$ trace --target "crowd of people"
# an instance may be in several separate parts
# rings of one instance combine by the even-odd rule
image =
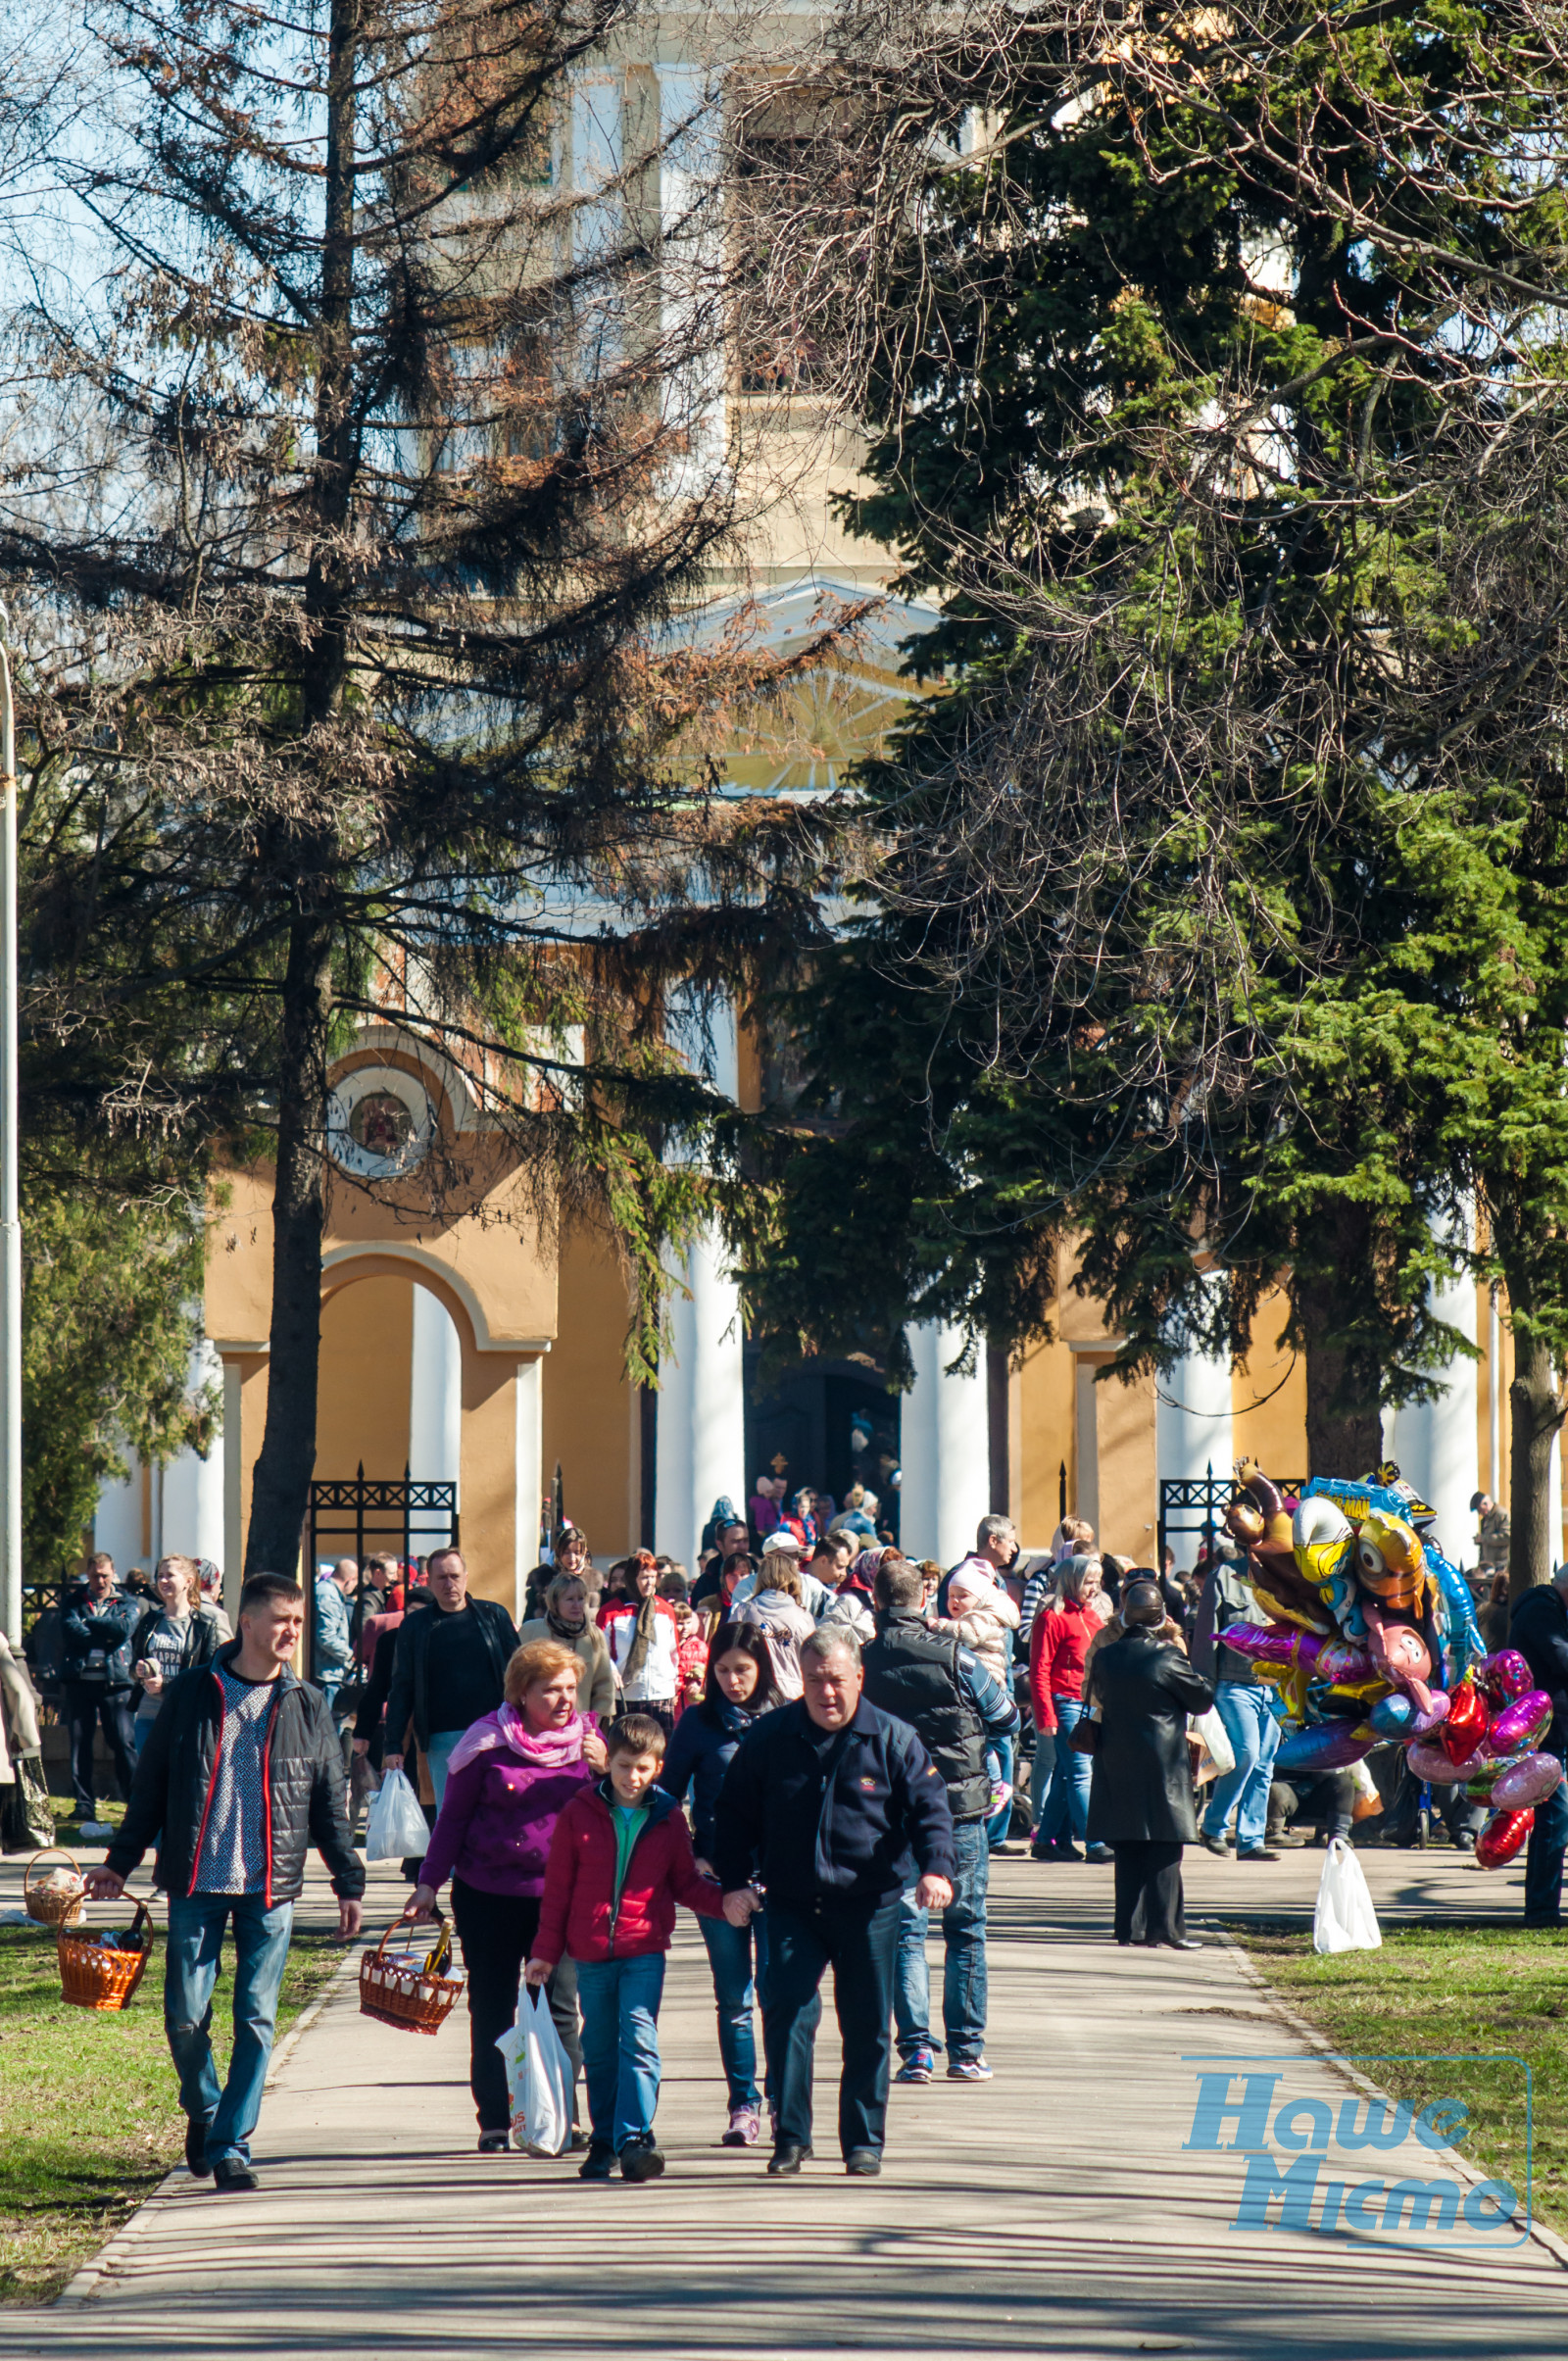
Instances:
[[[113,1895],[152,1845],[171,1907],[165,2009],[188,2125],[186,2159],[223,2190],[256,2186],[250,2155],[292,1915],[311,1844],[328,1863],[346,1939],[358,1931],[366,1873],[352,1834],[363,1790],[395,1769],[416,1778],[428,1831],[422,1856],[405,1861],[416,1923],[449,1902],[466,1968],[472,2095],[482,2152],[509,2145],[513,2109],[499,2041],[515,2021],[520,1987],[543,1989],[587,2117],[572,2133],[584,2178],[649,2179],[665,2169],[656,2131],[663,1964],[680,1906],[695,1914],[707,1951],[725,2097],[722,2143],[767,2149],[770,2175],[797,2174],[813,2155],[812,2063],[829,1968],[843,2046],[836,2132],[847,2172],[879,2171],[892,2083],[987,2082],[987,1905],[991,1859],[1009,1843],[1041,1862],[1109,1864],[1108,1931],[1119,1944],[1188,1950],[1181,1863],[1190,1843],[1247,1863],[1302,1839],[1286,1818],[1316,1818],[1321,1839],[1348,1831],[1366,1796],[1349,1772],[1295,1793],[1271,1777],[1279,1725],[1250,1664],[1223,1637],[1252,1602],[1228,1546],[1211,1548],[1189,1577],[1112,1557],[1081,1520],[1065,1518],[1041,1563],[1025,1569],[1010,1519],[987,1515],[966,1557],[947,1570],[840,1526],[806,1536],[780,1515],[761,1540],[720,1500],[695,1572],[642,1549],[600,1571],[581,1531],[565,1526],[531,1580],[520,1631],[505,1606],[474,1592],[462,1551],[440,1549],[419,1566],[342,1561],[316,1574],[313,1683],[293,1673],[307,1602],[291,1579],[262,1575],[243,1587],[237,1638],[220,1631],[191,1560],[161,1563],[157,1598],[124,1614],[112,1568],[96,1561],[67,1625],[131,1677],[129,1805],[90,1891]],[[1568,1575],[1521,1604],[1511,1635],[1559,1707],[1547,1745],[1568,1744]],[[1527,1878],[1527,1923],[1556,1923],[1566,1827],[1545,1813]],[[236,1956],[234,2057],[220,2088],[207,2036],[213,1979],[227,1925]],[[1205,1782],[1195,1727],[1223,1733],[1220,1774]],[[942,1945],[941,2006],[934,2009],[927,1940]]]

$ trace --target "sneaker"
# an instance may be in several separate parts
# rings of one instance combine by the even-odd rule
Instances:
[[[622,2180],[640,2183],[662,2176],[665,2168],[665,2162],[651,2134],[629,2142],[621,2149],[619,2159]]]
[[[1012,1784],[1003,1781],[994,1782],[991,1790],[990,1806],[987,1816],[988,1820],[996,1818],[1011,1801],[1013,1793]]]
[[[721,2137],[721,2144],[732,2147],[748,2147],[757,2143],[760,2137],[760,2123],[759,2110],[754,2106],[742,2106],[730,2109],[727,2128]]]
[[[1200,1835],[1200,1841],[1204,1848],[1217,1857],[1228,1859],[1232,1857],[1231,1847],[1224,1836],[1212,1836],[1204,1830]]]
[[[236,2155],[231,2155],[216,2161],[213,2168],[216,2189],[222,2193],[254,2192],[259,2187],[259,2179],[255,2171],[245,2159]]]
[[[897,2083],[907,2085],[928,2085],[933,2081],[935,2066],[934,2054],[929,2048],[915,2049],[901,2065],[894,2078]]]
[[[993,2080],[993,2071],[983,2057],[950,2061],[947,2070],[947,2079],[975,2083]]]
[[[214,2170],[206,2155],[207,2125],[202,2119],[188,2118],[184,2145],[186,2167],[195,2178],[208,2178]]]
[[[592,2181],[608,2181],[612,2178],[616,2158],[613,2148],[609,2142],[591,2140],[587,2154],[579,2168],[579,2178]]]

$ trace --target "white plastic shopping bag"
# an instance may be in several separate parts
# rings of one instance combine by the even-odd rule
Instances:
[[[1195,1775],[1196,1783],[1201,1785],[1210,1779],[1223,1777],[1235,1768],[1234,1750],[1218,1709],[1212,1706],[1200,1714],[1190,1716],[1188,1734],[1199,1742],[1200,1752]]]
[[[1337,1838],[1330,1843],[1319,1885],[1314,1917],[1313,1947],[1319,1954],[1381,1947],[1381,1934],[1363,1871],[1354,1850],[1347,1841]]]
[[[545,1992],[523,1985],[519,1990],[516,2022],[495,2043],[506,2059],[514,2141],[518,2148],[539,2155],[555,2156],[564,2152],[571,2140],[572,2081],[571,2065],[557,2032]]]
[[[401,1768],[386,1772],[368,1815],[366,1857],[368,1863],[422,1857],[428,1846],[430,1834],[415,1789]]]

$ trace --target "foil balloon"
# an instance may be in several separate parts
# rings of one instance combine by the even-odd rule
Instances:
[[[1324,1639],[1297,1628],[1235,1623],[1227,1626],[1222,1634],[1225,1645],[1245,1656],[1269,1664],[1305,1669],[1315,1680],[1340,1682],[1375,1679],[1378,1673],[1370,1655],[1340,1641]]]
[[[1492,1784],[1491,1798],[1497,1809],[1511,1811],[1535,1807],[1552,1795],[1563,1777],[1563,1766],[1554,1755],[1544,1752],[1529,1752],[1518,1761],[1500,1768]]]
[[[1487,1694],[1505,1703],[1521,1697],[1534,1688],[1534,1678],[1525,1657],[1517,1650],[1506,1649],[1484,1656],[1475,1668],[1474,1679]]]
[[[1375,1734],[1361,1725],[1345,1720],[1324,1722],[1287,1733],[1281,1740],[1273,1767],[1284,1778],[1298,1772],[1315,1772],[1347,1766],[1360,1760],[1377,1742]]]
[[[1470,1766],[1455,1763],[1435,1738],[1417,1739],[1408,1747],[1405,1755],[1411,1771],[1416,1778],[1434,1785],[1456,1785],[1464,1783],[1472,1776]]]
[[[1552,1715],[1551,1698],[1544,1691],[1533,1689],[1516,1698],[1495,1717],[1487,1735],[1487,1749],[1494,1757],[1512,1754],[1520,1749],[1533,1747],[1549,1725]]]
[[[1396,1693],[1379,1699],[1370,1710],[1367,1720],[1380,1739],[1407,1740],[1415,1735],[1416,1709],[1411,1700],[1401,1694]]]
[[[1476,1752],[1487,1736],[1490,1717],[1485,1701],[1473,1685],[1466,1680],[1451,1696],[1448,1712],[1438,1730],[1439,1743],[1454,1764],[1464,1764]]]
[[[1475,1856],[1478,1865],[1484,1868],[1502,1867],[1513,1859],[1527,1841],[1534,1824],[1535,1812],[1528,1808],[1498,1813],[1485,1825],[1476,1840]]]

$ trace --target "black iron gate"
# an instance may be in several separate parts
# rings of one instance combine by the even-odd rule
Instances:
[[[1158,1546],[1160,1569],[1163,1573],[1166,1539],[1171,1534],[1199,1534],[1208,1545],[1210,1552],[1225,1511],[1241,1490],[1229,1474],[1216,1477],[1210,1461],[1203,1479],[1161,1479],[1159,1483]],[[1299,1495],[1300,1479],[1276,1479],[1281,1495]]]
[[[314,1677],[316,1653],[315,1582],[318,1557],[349,1554],[348,1542],[359,1568],[359,1604],[363,1615],[367,1549],[381,1555],[394,1549],[407,1567],[416,1554],[430,1554],[432,1547],[460,1547],[460,1526],[456,1483],[415,1482],[406,1467],[403,1480],[366,1479],[362,1461],[355,1479],[313,1481],[309,1488],[307,1583],[314,1608],[308,1619],[310,1675]]]

